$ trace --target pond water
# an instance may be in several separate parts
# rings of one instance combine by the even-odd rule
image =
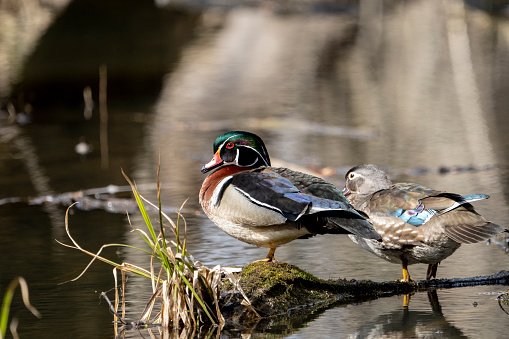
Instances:
[[[414,181],[439,189],[463,194],[486,193],[492,198],[476,203],[477,210],[493,222],[509,226],[509,139],[506,132],[509,127],[509,21],[506,6],[480,1],[476,7],[457,1],[390,1],[298,2],[296,8],[284,8],[278,2],[242,7],[212,5],[205,7],[171,7],[159,2],[79,1],[56,1],[48,8],[0,7],[1,22],[0,91],[0,292],[18,275],[28,280],[31,302],[43,315],[38,320],[23,307],[18,290],[11,312],[19,320],[18,331],[21,338],[87,337],[114,338],[111,313],[99,294],[104,290],[112,297],[114,284],[111,266],[96,262],[79,280],[70,283],[87,265],[89,258],[56,242],[70,243],[64,225],[66,208],[75,200],[84,201],[79,190],[100,189],[88,195],[87,206],[72,209],[68,222],[73,237],[82,247],[94,252],[107,242],[144,246],[132,230],[125,212],[131,208],[129,190],[110,195],[105,186],[126,186],[121,169],[139,185],[142,194],[155,201],[154,185],[160,160],[163,204],[172,217],[184,202],[183,213],[187,223],[189,252],[206,265],[240,266],[266,256],[268,250],[244,244],[221,232],[201,211],[197,196],[203,180],[200,167],[211,158],[213,141],[219,134],[232,129],[250,130],[263,137],[274,164],[327,174],[327,179],[342,188],[346,169],[366,161],[388,168],[394,181]],[[220,337],[283,337],[287,338],[372,337],[505,337],[509,330],[509,316],[499,305],[498,298],[509,286],[483,286],[416,293],[406,309],[400,296],[334,308],[305,316],[272,318],[246,330],[220,333]],[[275,259],[293,264],[323,279],[350,279],[393,280],[401,277],[401,268],[367,253],[344,236],[319,236],[305,240],[298,240],[278,248]],[[486,275],[509,269],[507,237],[502,235],[487,243],[465,245],[439,266],[439,278]],[[132,276],[127,284],[128,316],[134,320],[140,315],[151,291],[145,281]],[[108,78],[108,122],[100,124],[98,91],[100,65],[106,65]],[[103,253],[113,260],[148,266],[148,256],[116,246]],[[89,85],[95,105],[90,119],[84,113],[83,90]],[[409,266],[413,278],[424,279],[426,265]],[[85,140],[91,148],[89,153],[77,154],[74,147]],[[124,336],[138,339],[150,333],[127,332]],[[141,217],[133,212],[130,222],[141,227]]]

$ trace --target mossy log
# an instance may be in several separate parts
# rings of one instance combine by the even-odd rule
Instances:
[[[340,304],[348,304],[366,301],[388,296],[409,294],[419,291],[437,288],[448,288],[483,285],[509,285],[509,271],[501,271],[493,275],[468,278],[440,279],[416,281],[412,283],[395,281],[377,282],[366,280],[326,280],[320,279],[290,264],[279,262],[268,263],[256,262],[245,266],[240,273],[240,284],[256,313],[251,310],[245,303],[241,304],[243,298],[241,294],[235,291],[232,284],[225,282],[222,292],[223,314],[230,324],[245,324],[250,321],[256,321],[261,317],[269,317],[296,312],[306,312],[319,310]]]

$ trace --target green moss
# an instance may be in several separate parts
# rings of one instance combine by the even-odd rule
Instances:
[[[394,281],[384,282],[375,282],[367,280],[326,280],[320,279],[290,264],[278,262],[255,262],[245,266],[240,274],[240,285],[250,301],[253,308],[263,317],[269,317],[277,315],[293,313],[308,313],[327,308],[333,305],[355,303],[361,302],[387,296],[408,294],[431,288],[448,288],[460,286],[501,283],[509,281],[509,272],[489,276],[466,279],[437,279],[429,281],[418,281],[411,283]],[[232,284],[225,281],[222,288],[222,311],[227,322],[236,326],[247,326],[251,321],[258,322],[259,318],[246,307],[241,305],[243,298],[239,292],[235,293]]]
[[[322,287],[327,285],[326,281],[319,279],[295,266],[293,266],[285,263],[276,262],[272,263],[253,263],[246,266],[242,272],[241,278],[247,289],[254,290],[259,290],[270,291],[275,288],[279,288],[283,287],[287,288],[295,283],[301,285],[318,286]]]
[[[255,310],[263,317],[271,316],[293,312],[298,312],[304,309],[308,311],[324,308],[336,303],[348,303],[376,298],[384,294],[386,289],[394,290],[394,286],[387,287],[382,283],[374,283],[370,281],[323,280],[290,264],[279,262],[255,262],[245,266],[240,274],[240,284]],[[238,293],[233,296],[229,293],[224,306],[224,312],[225,318],[244,322],[249,318],[255,316],[244,307],[228,307],[228,305],[239,305],[242,298]],[[231,283],[226,282],[223,286],[223,292],[230,291],[234,288]],[[396,283],[387,283],[391,285]]]
[[[255,262],[245,266],[240,274],[240,285],[248,297],[252,305],[260,315],[264,317],[282,314],[292,311],[297,312],[305,308],[322,308],[337,300],[335,284],[318,278],[292,265],[286,263],[276,262],[269,263],[263,262]],[[235,315],[225,314],[227,318],[245,322],[247,317],[254,316],[247,309],[240,307],[230,309],[226,307],[227,313],[232,311]],[[222,290],[232,289],[232,284],[226,283]],[[231,304],[239,303],[241,297],[237,294],[236,299]]]
[[[273,263],[253,263],[246,266],[242,272],[241,277],[241,286],[250,298],[252,303],[257,305],[259,310],[263,313],[271,315],[285,312],[289,309],[318,302],[323,302],[334,298],[334,292],[330,285],[324,280],[319,279],[308,273],[294,266],[284,263],[277,262]]]

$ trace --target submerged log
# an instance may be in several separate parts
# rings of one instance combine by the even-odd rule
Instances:
[[[232,284],[225,282],[221,294],[223,316],[232,325],[236,325],[259,321],[259,317],[267,317],[298,312],[308,312],[320,310],[336,305],[356,303],[396,295],[403,295],[426,290],[440,288],[449,288],[484,285],[509,285],[509,271],[501,271],[492,275],[464,278],[421,280],[411,283],[395,281],[377,282],[366,280],[326,280],[320,279],[290,264],[279,262],[268,263],[256,262],[245,266],[240,273],[240,285],[258,314],[255,314],[243,301],[242,295],[234,289]]]

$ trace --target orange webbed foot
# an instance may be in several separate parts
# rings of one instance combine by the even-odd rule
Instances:
[[[273,262],[275,261],[274,254],[276,249],[274,248],[270,248],[270,250],[266,258],[254,261],[255,262]]]

